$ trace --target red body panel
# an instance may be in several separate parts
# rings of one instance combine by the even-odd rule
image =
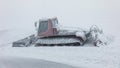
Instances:
[[[52,26],[52,22],[49,18],[48,23],[48,28],[45,32],[39,33],[38,34],[39,37],[44,37],[53,36],[54,34]]]

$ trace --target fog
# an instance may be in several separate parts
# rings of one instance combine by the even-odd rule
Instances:
[[[76,27],[85,27],[85,28],[89,27],[94,24],[100,26],[102,28],[107,28],[104,30],[110,29],[115,32],[117,32],[117,29],[119,29],[120,24],[120,3],[119,5],[120,1],[118,0],[0,0],[0,28],[3,29],[8,29],[21,28],[29,30],[34,30],[34,22],[39,19],[42,18],[47,18],[56,17],[58,18],[60,23],[65,26]]]

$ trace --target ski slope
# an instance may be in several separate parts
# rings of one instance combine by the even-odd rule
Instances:
[[[10,46],[12,46],[12,42],[23,38],[28,36],[36,32],[34,31],[29,29],[23,28],[5,28],[7,29],[2,28],[0,31],[0,66],[2,66],[2,68],[19,68],[19,67],[26,68],[34,67],[38,68],[38,67],[42,66],[41,61],[43,64],[43,68],[45,68],[47,66],[52,67],[59,68],[59,65],[63,67],[61,68],[75,68],[73,67],[82,68],[119,68],[120,66],[120,47],[119,43],[120,37],[119,35],[120,33],[116,31],[114,31],[116,28],[112,31],[110,30],[112,29],[104,28],[103,29],[107,30],[106,32],[104,31],[107,35],[107,32],[111,31],[107,36],[111,36],[112,38],[112,40],[110,44],[109,45],[97,47],[91,46],[91,44],[85,44],[85,46],[72,47],[72,46],[69,47],[65,46],[61,47],[57,46],[53,47],[30,47],[14,48]],[[58,67],[56,67],[56,64],[58,64]],[[50,64],[53,63],[53,65]],[[20,61],[23,60],[25,61]],[[109,26],[111,26],[110,24]],[[45,59],[45,63],[44,61]],[[31,65],[32,63],[32,67]],[[16,67],[17,65],[18,67]],[[115,32],[117,33],[114,33]],[[7,66],[9,67],[6,67]]]
[[[87,44],[84,46],[73,47],[71,46],[69,47],[65,46],[61,47],[57,46],[53,47],[32,47],[12,48],[10,42],[21,38],[24,36],[28,35],[29,34],[25,34],[21,36],[18,35],[15,39],[15,37],[17,33],[21,33],[22,31],[19,30],[18,32],[16,31],[12,31],[8,30],[7,32],[2,31],[1,35],[1,41],[3,41],[5,42],[1,42],[0,53],[0,66],[2,66],[2,68],[7,68],[7,67],[4,66],[8,66],[8,68],[19,68],[20,67],[24,68],[28,67],[27,68],[31,67],[31,63],[33,67],[37,68],[41,66],[41,62],[43,63],[43,68],[45,68],[44,65],[45,62],[45,66],[53,67],[58,68],[59,68],[59,65],[63,67],[61,68],[67,68],[67,67],[64,67],[64,65],[66,66],[68,65],[68,68],[75,68],[73,67],[82,68],[115,68],[119,68],[120,66],[120,51],[119,38],[115,38],[115,39],[111,44],[104,46],[100,47],[88,46],[91,44]],[[55,62],[55,64],[51,65],[52,62]],[[43,60],[48,60],[46,61],[41,61],[41,58]],[[56,63],[58,63],[58,67],[56,67]],[[11,35],[8,37],[6,37],[6,35]],[[20,61],[23,60],[25,61]],[[15,66],[17,65],[18,67]],[[6,41],[4,40],[8,40]],[[47,65],[46,63],[47,61]],[[70,64],[70,67],[69,66]]]
[[[11,57],[11,56],[4,56],[4,58],[1,58],[1,56],[0,56],[0,68],[78,68],[70,65],[72,65],[62,64],[62,63],[51,62],[51,61],[41,60],[41,59],[24,58],[23,57],[21,58],[21,57]],[[3,57],[3,56],[2,57]]]

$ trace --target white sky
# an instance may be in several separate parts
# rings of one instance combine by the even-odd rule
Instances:
[[[58,17],[59,21],[62,25],[72,26],[83,27],[88,27],[90,25],[94,24],[98,25],[102,27],[108,27],[108,29],[111,28],[119,29],[120,17],[120,0],[0,0],[0,28],[4,28],[21,27],[25,27],[29,29],[30,28],[34,28],[34,21],[38,20],[39,18],[48,17]],[[106,26],[103,26],[104,25]]]

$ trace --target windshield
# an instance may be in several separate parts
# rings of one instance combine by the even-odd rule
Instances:
[[[38,33],[40,33],[45,32],[48,28],[48,21],[41,21],[39,25]]]

